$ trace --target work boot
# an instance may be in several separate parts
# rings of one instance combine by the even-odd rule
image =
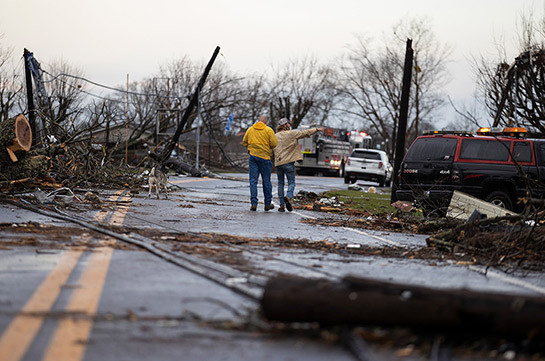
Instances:
[[[264,210],[267,211],[274,209],[274,205],[272,204],[268,204],[270,205],[265,205]]]
[[[251,211],[256,211],[257,209],[257,205],[256,204],[252,204],[250,210]]]
[[[292,212],[293,208],[289,198],[286,196],[282,199],[284,200],[286,209],[290,212]]]
[[[283,205],[281,205],[280,207],[279,205],[278,211],[281,212],[285,212],[285,209]]]

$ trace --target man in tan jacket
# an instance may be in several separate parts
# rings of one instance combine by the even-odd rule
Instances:
[[[290,130],[291,126],[288,119],[282,118],[278,123],[276,136],[278,141],[276,148],[274,148],[273,153],[278,181],[278,194],[280,206],[277,211],[284,212],[286,207],[291,213],[292,209],[291,201],[293,197],[295,186],[295,161],[303,159],[298,140],[305,137],[309,137],[319,131],[323,131],[325,128],[316,128],[305,130]],[[284,196],[284,177],[286,177],[288,184],[286,196]]]

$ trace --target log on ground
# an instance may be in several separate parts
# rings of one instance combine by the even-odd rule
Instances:
[[[348,277],[339,282],[291,277],[279,277],[268,280],[261,302],[262,310],[267,319],[288,322],[318,322],[324,324],[349,324],[429,328],[446,332],[467,330],[491,333],[515,335],[523,337],[545,335],[545,297],[525,295],[514,295],[458,289],[439,289],[392,283],[362,278]]]
[[[50,170],[51,164],[50,158],[44,155],[38,155],[30,156],[30,155],[23,158],[19,161],[10,165],[0,165],[0,181],[11,180],[17,180],[25,178],[32,178],[46,175],[49,170]]]

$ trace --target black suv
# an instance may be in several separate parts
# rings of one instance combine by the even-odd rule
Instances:
[[[542,197],[545,193],[545,140],[521,138],[519,134],[526,131],[521,128],[505,128],[503,132],[491,133],[480,130],[477,135],[458,132],[432,132],[419,137],[413,142],[402,163],[399,173],[399,187],[396,193],[397,199],[416,203],[421,206],[425,214],[440,209],[439,214],[444,215],[454,190],[460,191],[513,211],[520,211],[522,206],[516,202],[523,197]]]

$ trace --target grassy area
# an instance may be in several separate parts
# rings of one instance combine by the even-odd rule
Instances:
[[[345,206],[358,210],[361,210],[369,212],[373,214],[394,213],[397,209],[390,205],[391,193],[384,194],[372,193],[368,193],[360,191],[348,190],[336,190],[322,193],[324,197],[337,197],[340,201],[344,202]]]

